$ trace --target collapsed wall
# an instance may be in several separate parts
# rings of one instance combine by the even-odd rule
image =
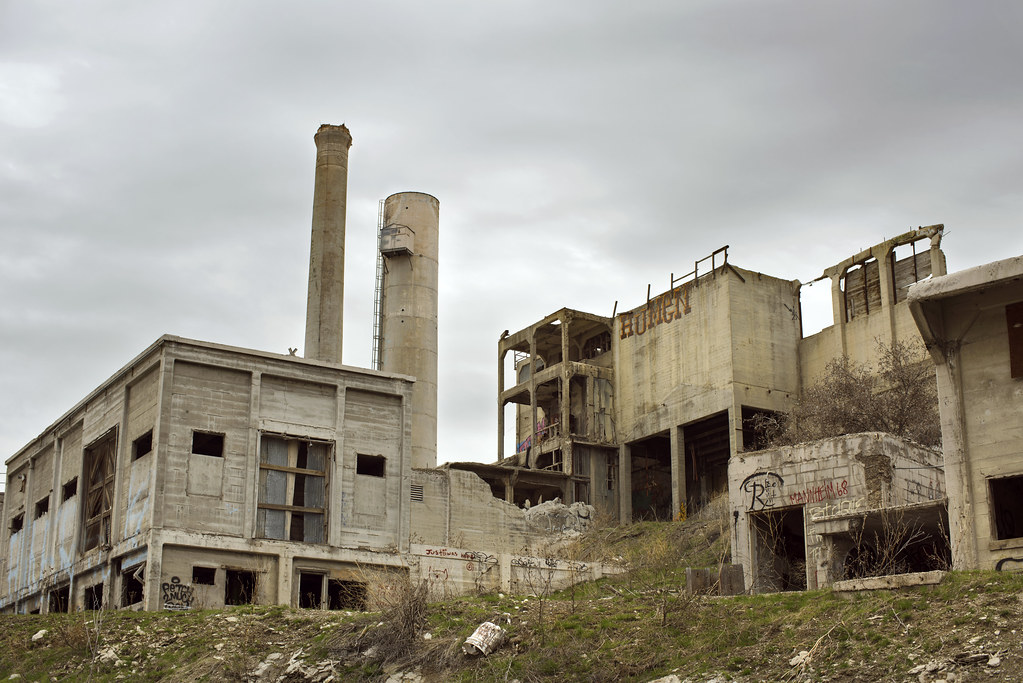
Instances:
[[[445,469],[412,470],[412,493],[410,566],[413,576],[429,581],[432,595],[440,597],[491,590],[531,593],[542,583],[545,588],[556,589],[575,583],[599,578],[610,570],[600,564],[574,561],[561,552],[567,540],[588,528],[595,515],[594,507],[580,503],[567,505],[555,500],[525,510],[493,496],[490,487],[473,472]]]

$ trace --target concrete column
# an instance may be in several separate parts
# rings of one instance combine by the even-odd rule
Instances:
[[[684,436],[682,427],[674,427],[669,430],[670,446],[672,490],[673,515],[683,519],[688,516],[688,508],[682,516],[683,507],[686,503],[686,478],[685,447]]]
[[[626,443],[619,446],[618,470],[619,468],[618,487],[619,505],[620,523],[627,524],[632,522],[632,507],[631,494],[632,490],[631,473],[631,449]]]
[[[504,365],[505,357],[507,352],[503,347],[503,342],[499,341],[498,368],[498,394],[497,429],[498,444],[497,445],[497,457],[500,462],[504,457],[505,419],[504,417],[505,405],[502,398],[505,380],[504,373]]]
[[[535,378],[537,370],[536,345],[536,331],[534,327],[530,332],[529,347],[529,361],[530,366],[529,379],[530,409],[530,434],[529,436],[531,447],[527,448],[527,456],[526,467],[532,467],[535,457],[533,456],[534,450],[538,446],[537,433],[537,416],[536,383]]]
[[[386,251],[381,312],[382,355],[381,368],[386,371],[414,376],[416,380],[412,390],[412,468],[433,468],[437,462],[438,309],[439,201],[433,196],[417,192],[405,192],[392,195],[385,199],[383,216],[384,228],[404,231],[407,249]]]
[[[348,151],[353,141],[347,127],[324,124],[320,126],[314,138],[317,150],[312,219],[312,231],[304,356],[309,358],[341,364],[342,355],[343,296],[344,292],[344,254],[347,184]]]

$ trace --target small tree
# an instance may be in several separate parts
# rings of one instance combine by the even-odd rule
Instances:
[[[873,431],[884,432],[907,438],[928,446],[940,446],[941,440],[935,373],[920,343],[893,342],[890,346],[877,341],[878,359],[875,368],[866,363],[859,363],[844,355],[829,362],[822,377],[804,391],[788,415],[759,414],[753,418],[751,427],[764,435],[768,446],[787,445],[854,433]]]

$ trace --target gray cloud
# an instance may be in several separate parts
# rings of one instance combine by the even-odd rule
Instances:
[[[418,189],[441,200],[441,460],[490,459],[494,456],[496,341],[502,329],[518,329],[565,305],[604,314],[638,305],[646,292],[727,242],[733,263],[782,277],[807,280],[860,249],[916,225],[945,222],[949,268],[958,269],[1023,252],[1020,229],[1022,164],[1014,143],[1023,122],[1023,48],[1016,37],[1023,9],[1001,2],[816,3],[728,1],[705,2],[430,3],[384,2],[358,7],[327,3],[6,3],[0,13],[0,450],[10,455],[163,332],[280,352],[302,341],[315,130],[321,122],[347,123],[352,131],[346,281],[345,361],[369,365],[376,201],[392,192]]]

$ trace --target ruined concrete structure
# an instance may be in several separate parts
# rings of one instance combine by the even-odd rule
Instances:
[[[727,246],[696,263],[691,273],[672,277],[665,292],[647,296],[645,304],[609,318],[563,308],[522,330],[502,336],[498,343],[498,464],[487,466],[457,464],[486,478],[495,494],[518,504],[558,496],[568,501],[585,501],[620,521],[679,518],[729,487],[728,462],[759,441],[749,419],[758,413],[786,412],[804,387],[818,379],[829,361],[844,354],[861,361],[873,359],[877,343],[919,339],[906,300],[906,289],[914,282],[945,273],[944,257],[940,249],[942,225],[913,230],[879,244],[823,271],[831,281],[835,324],[809,337],[801,334],[800,283],[738,268],[728,261]],[[504,453],[505,432],[514,429],[517,453]],[[515,405],[514,421],[506,418],[505,407]]]
[[[487,485],[470,472],[422,469],[436,464],[438,200],[423,193],[400,193],[385,199],[379,231],[377,370],[341,365],[347,163],[352,138],[345,126],[323,125],[318,131],[307,314],[305,358],[163,336],[8,460],[0,562],[0,610],[26,612],[105,607],[184,609],[256,602],[329,609],[359,609],[375,605],[399,572],[429,579],[435,594],[453,594],[475,589],[523,589],[541,570],[554,585],[600,575],[600,567],[541,561],[521,553],[542,531],[567,524],[564,510],[549,510],[540,524],[515,505],[493,498]],[[590,508],[573,508],[577,523],[587,522]]]
[[[1023,255],[921,282],[910,289],[909,304],[937,371],[945,469],[948,482],[948,503],[954,569],[1023,570],[1023,459],[1019,456],[1023,435],[1023,303]]]
[[[740,454],[728,463],[729,501],[733,524],[733,562],[744,566],[745,584],[757,592],[824,588],[858,570],[853,551],[866,552],[885,537],[873,528],[873,516],[881,509],[898,508],[899,522],[907,530],[922,532],[913,541],[920,550],[919,559],[910,552],[918,548],[901,549],[907,566],[920,571],[936,568],[932,566],[913,567],[914,561],[925,565],[927,551],[939,555],[947,545],[942,527],[945,498],[941,453],[887,434],[867,433],[830,438],[811,443]]]

